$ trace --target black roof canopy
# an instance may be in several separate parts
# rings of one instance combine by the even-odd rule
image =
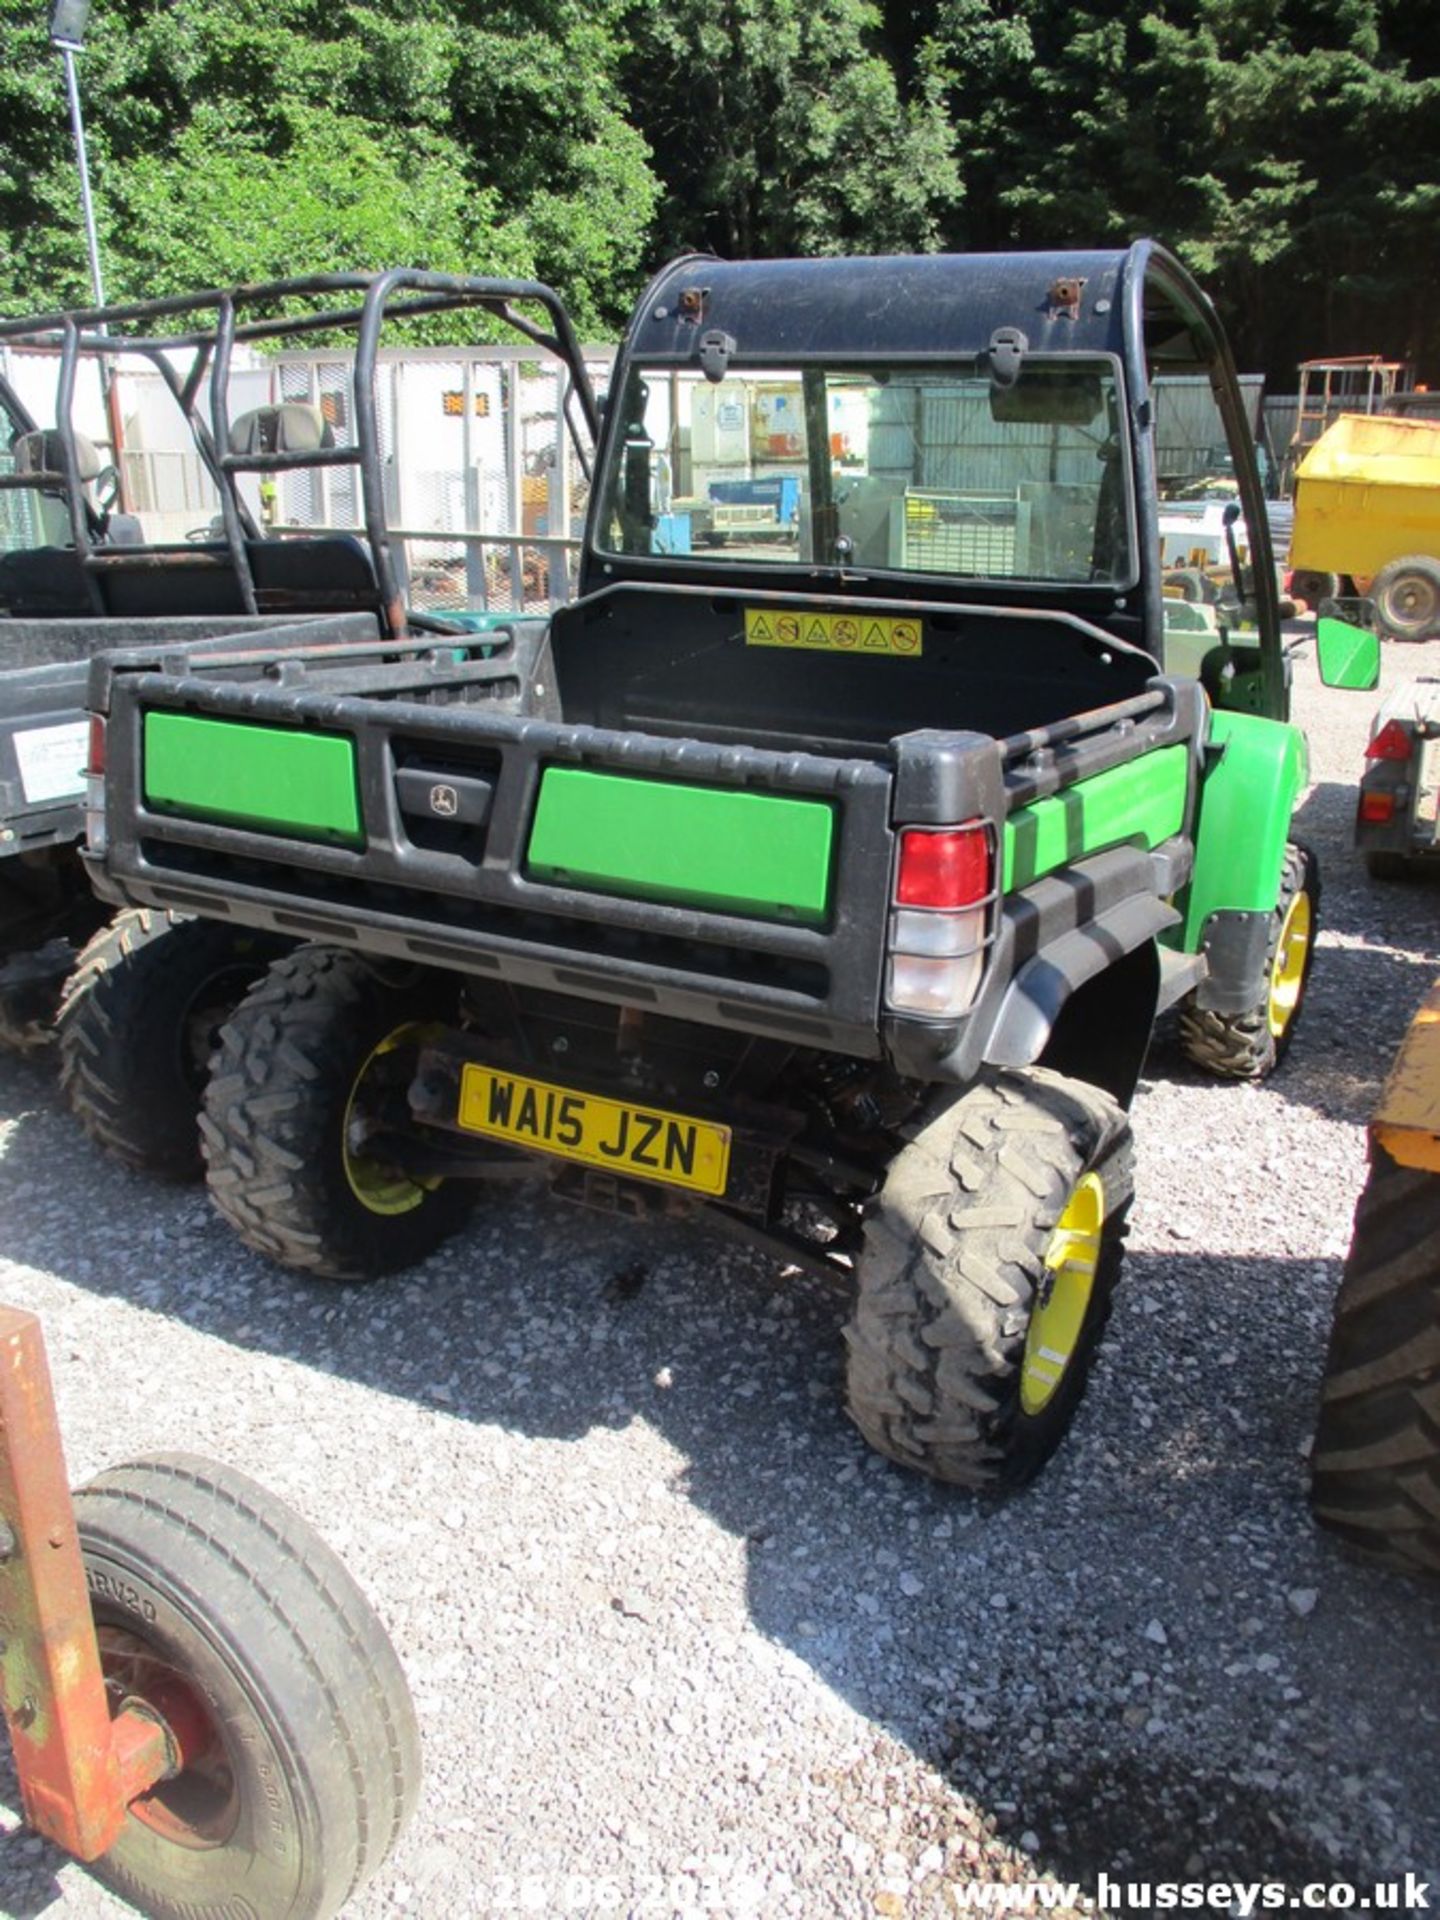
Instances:
[[[998,329],[1019,329],[1031,353],[1123,353],[1126,272],[1145,271],[1148,242],[1126,250],[729,261],[699,255],[680,258],[658,274],[636,314],[627,348],[644,361],[694,362],[702,336],[715,330],[731,337],[733,358],[751,365],[819,358],[971,357],[987,349]]]

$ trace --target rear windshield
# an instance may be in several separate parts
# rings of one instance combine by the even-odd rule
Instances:
[[[1044,361],[1027,356],[1016,384],[1004,389],[972,367],[774,368],[732,371],[717,384],[690,370],[634,366],[617,403],[623,411],[606,472],[598,539],[602,552],[743,566],[787,565],[1023,582],[1129,584],[1135,577],[1131,486],[1113,360],[1078,356]]]

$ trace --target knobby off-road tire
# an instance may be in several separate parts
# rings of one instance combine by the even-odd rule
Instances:
[[[1428,555],[1412,555],[1395,560],[1385,567],[1375,579],[1371,592],[1378,624],[1385,633],[1401,641],[1423,641],[1440,635],[1440,561]]]
[[[872,1445],[898,1463],[961,1486],[993,1491],[1017,1488],[1033,1478],[1059,1443],[1080,1401],[1119,1271],[1133,1183],[1129,1122],[1119,1105],[1098,1089],[1044,1070],[1003,1073],[969,1090],[924,1125],[893,1159],[876,1214],[867,1222],[855,1313],[848,1327],[848,1412]],[[1078,1269],[1058,1266],[1076,1207],[1089,1210],[1088,1282],[1076,1297]],[[1071,1325],[1045,1339],[1046,1323],[1067,1304],[1061,1288],[1070,1289]]]
[[[88,1135],[107,1152],[132,1168],[181,1182],[204,1175],[197,1129],[201,1092],[220,1024],[267,966],[294,944],[280,937],[220,922],[184,917],[169,911],[138,909],[122,911],[86,944],[65,987],[58,1020],[62,1085],[72,1111]]]
[[[1320,902],[1320,875],[1317,857],[1303,842],[1287,842],[1278,897],[1273,911],[1264,994],[1255,1005],[1237,1014],[1223,1014],[1186,1002],[1179,1011],[1179,1036],[1182,1049],[1193,1063],[1217,1077],[1254,1082],[1262,1080],[1281,1063],[1292,1042],[1313,964]]]
[[[149,1704],[181,1737],[185,1766],[132,1805],[119,1840],[93,1870],[145,1913],[181,1920],[202,1912],[256,1920],[327,1920],[380,1866],[413,1808],[421,1778],[418,1729],[405,1678],[384,1629],[337,1557],[299,1517],[240,1473],[183,1454],[149,1457],[105,1472],[75,1497],[75,1510],[107,1685],[117,1706],[127,1695]]]
[[[1357,1205],[1353,1237],[1336,1306],[1323,1384],[1312,1468],[1312,1502],[1317,1518],[1367,1555],[1410,1571],[1440,1575],[1440,1174],[1402,1167],[1376,1144],[1366,1185]]]
[[[210,1193],[218,1209],[250,1247],[290,1268],[333,1281],[368,1281],[417,1263],[460,1228],[469,1209],[472,1190],[467,1182],[420,1183],[350,1150],[357,1106],[383,1097],[406,1125],[404,1091],[412,1074],[421,1027],[453,1017],[459,989],[437,975],[415,973],[401,985],[383,977],[355,952],[307,945],[275,963],[247,994],[223,1029],[201,1112],[200,1131]]]

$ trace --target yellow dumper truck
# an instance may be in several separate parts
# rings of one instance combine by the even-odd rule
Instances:
[[[1380,631],[1405,641],[1440,637],[1440,421],[1348,414],[1338,417],[1304,457],[1298,469],[1295,516],[1290,552],[1293,593],[1313,606],[1337,594],[1368,595],[1373,601]]]

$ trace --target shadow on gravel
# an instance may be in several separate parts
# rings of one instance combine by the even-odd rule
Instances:
[[[1091,1887],[1098,1872],[1184,1878],[1361,1878],[1440,1854],[1436,1835],[1418,1831],[1403,1863],[1387,1857],[1376,1805],[1405,1814],[1407,1781],[1440,1773],[1434,1721],[1416,1718],[1415,1692],[1440,1655],[1436,1597],[1346,1563],[1307,1521],[1304,1461],[1338,1262],[1136,1253],[1088,1399],[1069,1442],[1034,1490],[992,1507],[893,1469],[868,1451],[841,1415],[843,1290],[790,1274],[696,1226],[640,1234],[553,1203],[513,1195],[482,1203],[468,1233],[414,1274],[365,1290],[301,1282],[248,1256],[195,1192],[150,1186],[83,1151],[39,1066],[0,1061],[0,1110],[23,1111],[0,1162],[4,1253],[242,1348],[274,1354],[472,1422],[556,1441],[644,1419],[682,1456],[677,1488],[748,1547],[748,1605],[756,1628],[938,1771],[933,1805],[905,1812],[931,1840],[976,1829],[954,1785],[1040,1864]],[[664,1571],[650,1594],[595,1564],[596,1595],[640,1635],[664,1628]],[[117,1245],[117,1224],[144,1213],[140,1241]],[[83,1166],[83,1196],[55,1176]]]
[[[1273,1077],[1265,1083],[1266,1090],[1289,1104],[1308,1106],[1330,1119],[1367,1123],[1381,1086],[1411,1016],[1440,971],[1440,956],[1429,950],[1417,957],[1383,947],[1322,944],[1316,953],[1303,1010],[1290,1051]],[[1215,1089],[1217,1082],[1183,1055],[1172,1018],[1160,1024],[1146,1064],[1145,1080]],[[1437,910],[1434,935],[1440,942],[1440,914]]]

